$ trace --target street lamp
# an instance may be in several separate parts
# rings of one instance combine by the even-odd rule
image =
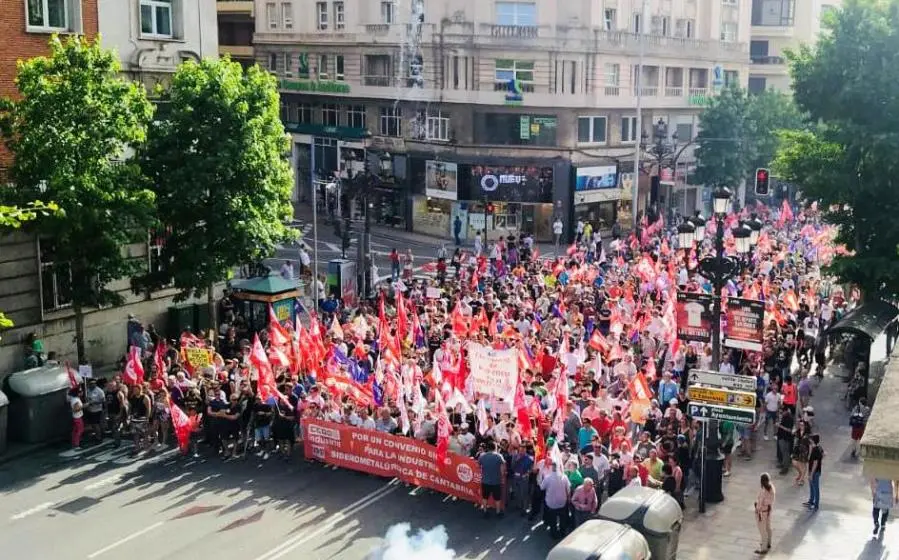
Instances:
[[[673,172],[676,168],[677,162],[683,150],[678,151],[678,135],[675,129],[669,136],[669,125],[661,118],[653,125],[651,138],[645,131],[641,131],[641,140],[639,149],[649,155],[657,169],[657,174],[653,178],[653,185],[657,180],[660,188],[662,168],[669,164]]]
[[[732,191],[726,187],[720,186],[714,190],[712,195],[713,199],[713,210],[716,216],[728,214],[728,212],[732,195]]]
[[[392,170],[392,164],[393,164],[391,155],[387,152],[380,155],[380,169],[383,174],[389,174]]]
[[[696,227],[694,223],[689,220],[686,220],[677,227],[678,243],[680,248],[684,250],[684,264],[689,275],[689,257],[694,241],[696,233]]]
[[[741,256],[749,253],[752,248],[751,234],[752,232],[751,228],[742,223],[738,226],[732,229],[732,233],[734,237],[736,251]]]
[[[695,216],[689,219],[690,223],[691,221],[695,227],[696,233],[696,239],[701,242],[705,238],[706,228],[706,220],[702,217],[700,212],[697,211]]]
[[[761,230],[763,226],[762,222],[758,218],[756,214],[752,214],[751,218],[746,225],[751,229],[750,238],[750,242],[753,247],[757,246],[759,239]]]

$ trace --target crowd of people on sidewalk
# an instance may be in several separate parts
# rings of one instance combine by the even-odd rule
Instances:
[[[130,431],[137,453],[165,443],[172,431],[183,449],[198,455],[203,445],[224,459],[255,453],[264,458],[274,453],[289,461],[307,419],[314,418],[427,441],[443,453],[471,456],[481,465],[483,514],[513,512],[534,520],[541,516],[554,537],[561,537],[597,512],[603,500],[628,486],[649,486],[668,493],[684,508],[697,487],[702,443],[700,419],[690,417],[687,381],[691,369],[712,369],[712,344],[677,339],[677,291],[712,293],[711,279],[704,277],[696,263],[714,250],[713,230],[724,227],[726,251],[734,253],[731,228],[750,214],[745,210],[708,223],[708,236],[691,247],[679,247],[675,224],[644,221],[636,233],[607,242],[582,230],[564,256],[545,260],[527,236],[505,238],[471,253],[459,249],[437,278],[416,278],[400,272],[400,255],[391,255],[394,279],[379,286],[378,295],[354,308],[321,313],[302,309],[295,324],[280,323],[271,311],[269,329],[253,334],[225,299],[220,314],[225,320],[215,338],[204,339],[186,331],[176,342],[142,331],[123,363],[122,374],[106,382],[89,380],[86,390],[72,390],[72,413],[94,437]],[[833,232],[813,206],[797,212],[755,209],[765,224],[740,273],[717,295],[764,301],[766,323],[762,352],[726,349],[719,370],[756,379],[758,415],[757,424],[718,423],[716,435],[724,458],[724,477],[730,476],[734,456],[749,458],[756,452],[758,431],[766,441],[774,436],[782,475],[795,469],[794,484],[810,484],[809,509],[819,508],[822,448],[809,401],[814,361],[823,367],[829,346],[837,347],[824,331],[854,305],[858,295],[822,275],[821,268],[834,255]],[[470,357],[476,347],[511,353],[518,365],[512,392],[503,395],[475,382]],[[771,476],[764,475],[756,509],[764,554],[770,547],[770,517],[775,498]],[[209,360],[195,362],[206,351]]]

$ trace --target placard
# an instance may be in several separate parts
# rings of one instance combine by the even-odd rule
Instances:
[[[418,440],[311,418],[303,419],[304,441],[304,450],[307,459],[312,459],[345,468],[385,477],[395,477],[405,482],[437,491],[468,501],[479,503],[481,495],[481,467],[475,460],[448,452],[443,465],[439,464],[436,447]]]
[[[213,359],[213,354],[212,350],[206,348],[192,347],[182,348],[182,357],[195,369],[204,367],[211,364]]]
[[[433,287],[426,287],[426,299],[439,299],[441,296],[441,292],[439,288]]]
[[[676,308],[677,328],[677,338],[684,341],[710,342],[711,334],[714,296],[708,294],[678,291],[677,296]]]
[[[474,391],[486,394],[512,402],[514,399],[519,373],[518,369],[519,365],[517,350],[510,349],[504,350],[497,350],[471,341],[467,346],[470,363],[472,387]]]
[[[723,333],[724,345],[728,347],[753,351],[763,351],[765,302],[738,298],[728,298],[726,309],[726,322]]]

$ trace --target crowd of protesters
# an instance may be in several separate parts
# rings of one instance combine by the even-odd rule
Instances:
[[[724,227],[727,251],[734,254],[731,227],[749,215],[745,210],[718,223],[708,221],[709,236],[690,247],[679,247],[674,224],[644,222],[636,234],[605,240],[584,228],[565,255],[542,259],[531,237],[508,237],[470,253],[457,248],[448,270],[445,251],[433,266],[437,278],[416,278],[400,272],[400,256],[392,254],[393,278],[379,287],[379,295],[353,309],[299,310],[294,325],[271,318],[270,328],[254,334],[225,296],[218,314],[224,319],[214,340],[187,334],[167,343],[151,328],[137,330],[121,375],[106,382],[89,381],[85,392],[73,397],[73,415],[95,439],[110,433],[118,441],[125,429],[135,441],[134,454],[164,444],[173,427],[181,447],[192,454],[230,459],[254,453],[266,460],[272,453],[289,461],[308,417],[424,440],[444,451],[476,458],[481,465],[484,514],[510,512],[533,519],[540,517],[558,538],[597,512],[602,501],[627,486],[649,486],[669,493],[683,508],[698,486],[701,423],[689,415],[687,380],[691,369],[711,369],[711,344],[677,340],[676,291],[712,293],[711,280],[702,276],[696,262],[713,251],[713,228]],[[720,295],[765,301],[765,341],[762,352],[725,349],[719,370],[756,378],[758,423],[747,426],[721,421],[714,438],[724,456],[724,477],[730,476],[735,457],[751,459],[759,438],[775,438],[781,475],[794,470],[793,484],[810,484],[809,509],[819,508],[822,449],[809,400],[816,363],[821,370],[836,346],[823,332],[855,304],[858,295],[822,275],[821,268],[834,254],[833,234],[814,209],[773,211],[756,209],[765,225],[743,268]],[[479,393],[472,385],[465,347],[471,343],[519,351],[519,383],[514,401]],[[763,554],[770,546],[770,516],[775,494],[767,474],[757,507]],[[868,409],[860,393],[851,397],[854,437],[863,429]],[[209,364],[190,364],[186,348],[209,350]],[[648,403],[636,403],[641,383],[649,390]]]

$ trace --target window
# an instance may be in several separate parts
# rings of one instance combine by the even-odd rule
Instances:
[[[168,228],[155,229],[148,232],[148,272],[151,274],[163,272],[165,264],[162,259],[163,252],[168,236],[173,232],[169,226]],[[171,286],[172,282],[165,284]]]
[[[345,77],[344,68],[344,55],[335,55],[334,57],[335,79],[338,81],[344,81]]]
[[[365,74],[363,80],[365,85],[370,86],[387,87],[394,83],[392,64],[392,57],[389,55],[364,55],[364,61]]]
[[[300,124],[314,124],[313,115],[313,109],[312,105],[308,104],[298,104],[297,107],[296,122]]]
[[[287,2],[281,4],[282,14],[282,24],[285,29],[292,29],[293,25],[292,4]]]
[[[72,302],[71,296],[72,292],[72,271],[69,263],[55,261],[55,248],[52,242],[48,240],[40,240],[39,245],[39,256],[41,275],[42,303],[44,311],[51,311],[70,306]]]
[[[278,53],[268,53],[268,69],[272,72],[277,73],[278,69]]]
[[[326,2],[316,2],[317,24],[317,30],[327,30],[328,26],[328,6]]]
[[[328,80],[329,76],[328,71],[328,55],[320,55],[318,63],[318,80]]]
[[[140,0],[141,28],[141,33],[145,36],[169,38],[172,37],[172,4],[171,0]]]
[[[727,87],[735,86],[739,86],[739,75],[738,71],[734,70],[724,70],[724,85]]]
[[[390,107],[381,107],[380,112],[379,133],[383,136],[401,137],[402,132],[402,112],[400,108],[392,106]]]
[[[621,143],[635,143],[637,139],[637,116],[625,116],[621,118]]]
[[[355,105],[351,106],[347,106],[347,120],[346,124],[349,128],[364,129],[366,128],[366,117],[365,106],[359,105]]]
[[[604,9],[604,25],[606,30],[611,31],[616,29],[617,25],[617,13],[615,9]]]
[[[752,3],[751,25],[764,26],[784,26],[786,27],[794,25],[795,0],[757,0]]]
[[[657,35],[666,36],[670,34],[670,18],[667,16],[653,16],[651,20],[652,28],[652,34]]]
[[[722,0],[722,5],[731,6],[737,6],[738,4],[738,0]]]
[[[675,23],[675,27],[674,34],[676,37],[687,38],[694,38],[694,21],[691,19],[677,19]]]
[[[676,126],[676,130],[678,141],[682,143],[689,142],[693,140],[693,124],[689,123],[678,123]]]
[[[394,15],[394,5],[392,1],[382,1],[381,4],[381,22],[385,24],[393,24],[395,19]]]
[[[721,30],[720,37],[721,41],[726,42],[735,42],[737,38],[737,24],[732,22],[723,22],[721,25]]]
[[[292,60],[292,56],[288,53],[283,53],[283,62],[284,74],[287,76],[293,76]]]
[[[283,100],[283,97],[280,103],[280,116],[282,123],[287,123],[291,122],[291,108],[290,104]]]
[[[297,59],[298,64],[297,73],[297,77],[304,79],[310,79],[310,74],[309,55],[306,53],[300,53]]]
[[[536,26],[536,4],[532,2],[496,2],[495,7],[495,21],[497,25],[518,26]]]
[[[616,63],[604,63],[604,94],[614,96],[619,95],[620,77],[620,65]]]
[[[27,19],[29,27],[59,30],[70,30],[70,0],[28,0],[26,4],[27,10]]]
[[[269,29],[277,29],[278,25],[277,12],[277,7],[275,3],[266,3],[266,21],[267,19]]]
[[[754,94],[763,93],[767,88],[766,77],[750,76],[748,80],[748,85],[747,89],[749,93]]]
[[[439,110],[435,115],[428,115],[426,118],[426,139],[434,141],[449,141],[449,127],[450,119],[449,115]]]
[[[534,61],[521,61],[502,59],[495,62],[495,77],[496,85],[495,90],[506,91],[509,87],[509,83],[514,80],[519,81],[523,91],[528,92],[534,92]]]
[[[475,142],[490,145],[507,145],[552,147],[557,146],[558,117],[551,115],[534,115],[515,113],[475,113],[474,136]]]
[[[633,33],[639,34],[643,32],[642,29],[642,15],[639,13],[633,13]]]
[[[603,116],[587,116],[585,117],[578,117],[578,143],[606,143],[607,137],[607,118]]]
[[[335,1],[334,4],[334,21],[336,30],[341,30],[345,29],[345,10],[343,1]]]
[[[322,107],[322,124],[325,126],[330,126],[335,127],[339,125],[339,106],[335,104],[324,104]]]

